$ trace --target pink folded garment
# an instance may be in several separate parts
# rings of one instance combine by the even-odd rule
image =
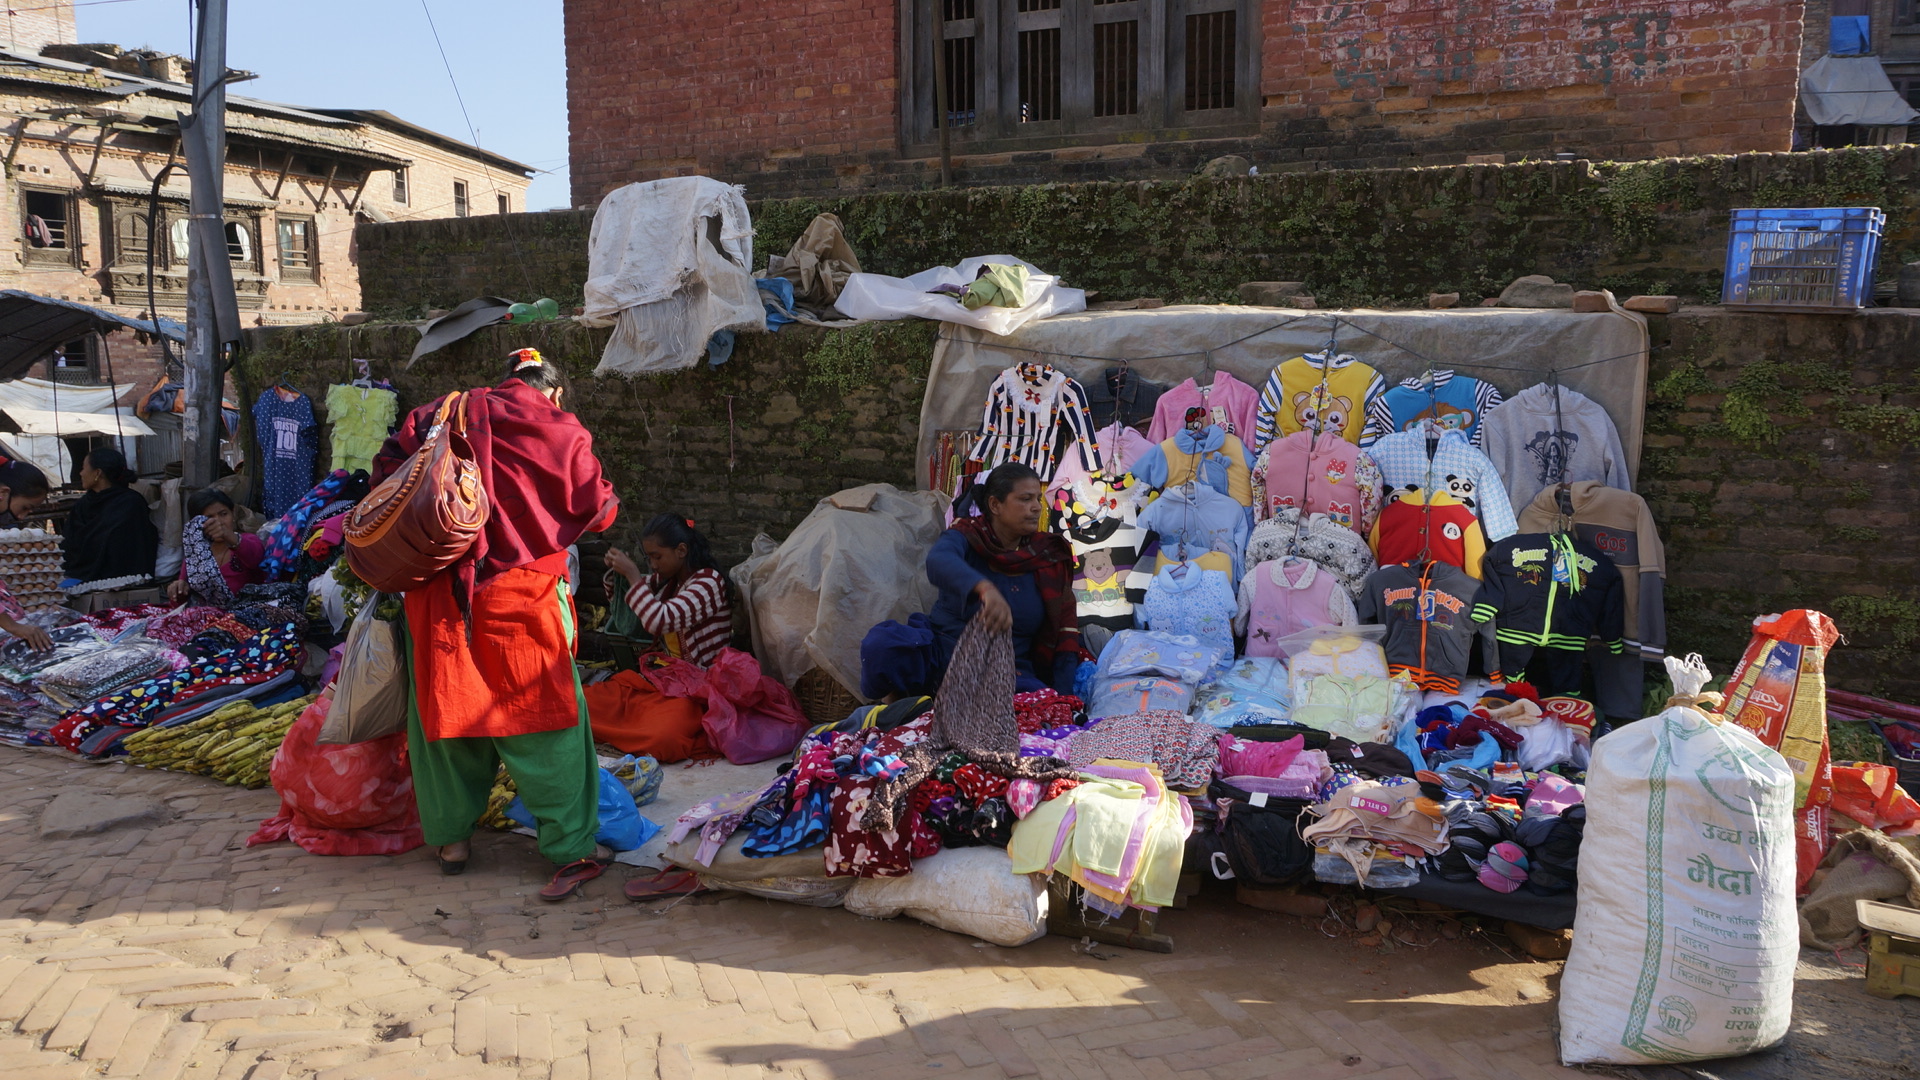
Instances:
[[[1543,772],[1532,789],[1525,807],[1525,815],[1530,818],[1538,816],[1557,816],[1566,809],[1584,802],[1584,793],[1580,787],[1555,774]]]
[[[1304,750],[1304,736],[1297,735],[1283,741],[1269,742],[1244,740],[1229,733],[1219,736],[1219,770],[1222,775],[1281,777]]]

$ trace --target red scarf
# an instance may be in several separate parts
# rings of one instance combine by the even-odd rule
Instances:
[[[1085,657],[1078,633],[1076,612],[1071,591],[1073,557],[1066,542],[1053,534],[1036,532],[1025,539],[1018,547],[1006,548],[1000,541],[987,517],[959,517],[951,526],[965,537],[971,550],[986,560],[993,570],[1008,577],[1032,574],[1043,605],[1043,623],[1032,639],[1036,676],[1049,680],[1057,654],[1065,651]]]
[[[493,389],[480,388],[467,392],[466,407],[468,437],[491,505],[489,520],[467,556],[455,568],[455,594],[463,612],[469,610],[472,594],[500,574],[565,550],[583,535],[610,527],[620,504],[592,449],[592,436],[575,417],[520,380],[514,378]],[[411,411],[374,460],[374,483],[393,473],[422,444],[440,405],[439,400]]]

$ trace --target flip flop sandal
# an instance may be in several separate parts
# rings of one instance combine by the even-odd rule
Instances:
[[[576,893],[583,884],[604,874],[605,864],[589,858],[575,861],[558,869],[548,884],[540,890],[539,895],[544,901],[555,902],[566,899]]]
[[[685,896],[704,891],[695,874],[682,870],[661,871],[652,877],[634,879],[627,882],[623,890],[630,900],[641,901],[657,898]]]

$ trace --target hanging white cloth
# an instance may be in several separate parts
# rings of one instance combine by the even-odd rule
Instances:
[[[742,188],[696,175],[632,184],[609,193],[596,211],[589,242],[589,277],[584,286],[583,323],[616,327],[595,373],[599,375],[668,371],[695,365],[715,332],[765,330],[765,311],[752,276],[752,227]]]

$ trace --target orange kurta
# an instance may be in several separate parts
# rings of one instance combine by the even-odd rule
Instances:
[[[471,639],[455,598],[453,573],[438,574],[422,589],[406,593],[405,602],[422,726],[427,739],[502,737],[567,729],[581,720],[574,672],[575,614],[566,585],[567,554],[563,551],[491,578],[473,597]]]

